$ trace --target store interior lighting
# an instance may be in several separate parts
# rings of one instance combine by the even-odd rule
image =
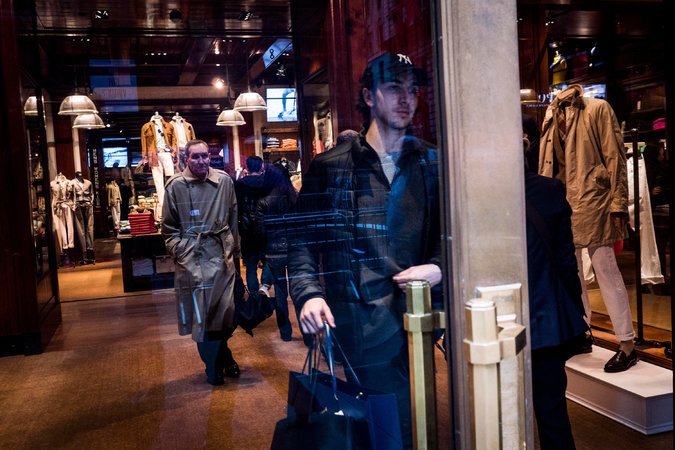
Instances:
[[[235,110],[224,110],[219,114],[216,125],[219,126],[237,126],[246,124],[245,120],[241,113]]]
[[[94,113],[87,114],[82,114],[77,116],[74,121],[72,128],[81,129],[89,129],[87,130],[106,128],[104,122],[98,114]]]
[[[29,96],[24,105],[24,114],[27,116],[36,116],[38,115],[37,104],[37,97],[35,96]]]
[[[70,115],[93,114],[97,114],[98,112],[95,105],[91,99],[85,95],[79,94],[74,94],[67,97],[62,101],[58,114],[61,115]]]

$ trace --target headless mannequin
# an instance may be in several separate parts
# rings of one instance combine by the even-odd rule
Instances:
[[[73,189],[75,204],[74,212],[76,221],[75,222],[78,239],[82,252],[82,259],[79,264],[95,263],[94,254],[93,212],[93,206],[92,202],[93,198],[92,183],[88,180],[83,178],[82,172],[78,171],[75,178],[71,181]]]
[[[70,265],[70,249],[74,248],[74,237],[73,214],[74,205],[73,200],[73,188],[69,180],[60,172],[50,183],[52,199],[53,222],[56,231],[58,248],[61,253],[61,265]]]
[[[168,124],[156,110],[149,122],[143,127],[141,133],[144,159],[149,162],[158,199],[158,203],[155,212],[155,220],[161,220],[161,211],[164,195],[164,185],[166,177],[171,177],[174,173],[175,141],[175,135],[173,126]]]
[[[182,171],[186,167],[185,154],[185,147],[187,142],[196,138],[192,125],[188,122],[177,112],[176,112],[171,121],[175,131],[176,138],[178,149],[178,169]]]

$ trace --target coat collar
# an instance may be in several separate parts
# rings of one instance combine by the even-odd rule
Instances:
[[[579,108],[583,105],[583,90],[582,86],[577,84],[573,84],[568,87],[559,93],[556,97],[551,104],[551,108],[557,108],[562,103],[571,103],[572,106]]]
[[[201,180],[194,176],[194,175],[189,168],[190,167],[186,167],[182,172],[182,176],[184,177],[186,181],[191,182],[201,182]],[[210,167],[209,172],[206,179],[213,183],[217,185],[220,181],[220,177],[218,175],[217,171]]]

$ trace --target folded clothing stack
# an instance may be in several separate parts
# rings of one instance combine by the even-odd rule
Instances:
[[[292,139],[288,138],[290,139],[283,139],[282,142],[282,148],[297,148],[298,144],[296,139]]]
[[[154,233],[157,231],[152,213],[130,213],[128,217],[130,225],[131,235],[145,234],[149,234]]]

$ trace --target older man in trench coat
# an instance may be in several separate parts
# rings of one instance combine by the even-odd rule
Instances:
[[[187,168],[167,180],[163,214],[162,233],[165,239],[167,251],[175,260],[175,284],[179,333],[183,335],[191,334],[197,345],[199,353],[206,366],[207,381],[214,386],[224,384],[224,376],[239,377],[240,371],[226,343],[234,329],[234,308],[233,291],[235,279],[234,255],[238,253],[237,204],[232,180],[227,174],[209,166],[208,144],[200,140],[191,140],[186,145]]]

